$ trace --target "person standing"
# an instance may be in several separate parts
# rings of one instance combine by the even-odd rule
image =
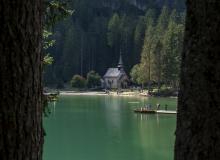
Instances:
[[[160,104],[158,102],[157,106],[157,110],[161,109],[160,108]]]

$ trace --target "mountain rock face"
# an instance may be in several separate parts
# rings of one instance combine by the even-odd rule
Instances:
[[[169,8],[174,8],[181,9],[181,10],[185,9],[185,4],[184,6],[185,0],[102,0],[102,2],[103,6],[107,7],[111,7],[112,9],[116,9],[120,7],[120,5],[122,5],[126,3],[134,6],[141,10],[144,10],[153,6],[159,8],[160,8],[165,5],[171,7]]]

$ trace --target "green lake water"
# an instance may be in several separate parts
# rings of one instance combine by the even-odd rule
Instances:
[[[168,110],[175,110],[176,108],[177,99],[173,98],[140,98],[122,97],[100,96],[61,96],[58,102],[50,104],[51,112],[50,116],[44,120],[44,125],[46,132],[44,148],[44,160],[172,160],[175,136],[174,135],[176,124],[176,115],[149,115],[137,114],[133,112],[133,109],[140,107],[147,103],[151,103],[154,107],[157,103],[161,103],[162,109],[165,104],[168,104]]]

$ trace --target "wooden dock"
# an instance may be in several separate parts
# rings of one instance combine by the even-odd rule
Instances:
[[[177,112],[176,111],[168,110],[151,110],[143,108],[139,108],[141,109],[135,109],[134,112],[136,113],[151,114],[177,114]]]
[[[156,110],[156,113],[163,114],[177,114],[177,111],[165,110]]]

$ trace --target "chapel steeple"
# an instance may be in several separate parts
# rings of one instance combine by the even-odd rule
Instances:
[[[119,70],[124,68],[122,57],[122,54],[120,50],[120,55],[119,59],[118,66],[117,66]]]

